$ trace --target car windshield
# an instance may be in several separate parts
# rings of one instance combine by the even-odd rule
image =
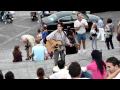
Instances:
[[[48,16],[48,19],[51,21],[55,21],[57,19],[57,15],[55,14],[51,14],[53,15]]]

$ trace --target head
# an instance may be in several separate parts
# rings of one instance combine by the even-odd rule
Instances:
[[[36,31],[39,33],[42,31],[39,29]]]
[[[96,23],[93,23],[91,28],[94,28],[97,33],[98,29]]]
[[[4,77],[2,71],[0,69],[0,80],[4,79]]]
[[[27,43],[28,39],[27,39],[26,35],[22,35],[24,36],[21,36],[21,40],[23,43]]]
[[[102,61],[102,52],[101,52],[98,50],[93,50],[91,54],[92,58],[96,63],[98,68],[101,73],[102,75],[103,73],[103,72],[106,67],[105,63]]]
[[[59,59],[58,64],[59,69],[63,69],[65,66],[65,61],[64,60],[60,60]]]
[[[44,79],[44,74],[45,76],[44,69],[42,68],[38,68],[37,71],[37,77],[40,79]]]
[[[35,40],[36,44],[40,44],[41,39],[40,38],[36,38]]]
[[[68,70],[69,70],[69,74],[70,74],[72,78],[79,77],[80,77],[81,72],[81,68],[80,64],[76,62],[72,62],[69,67]]]
[[[60,31],[62,31],[64,26],[62,22],[58,22],[57,26],[57,30]]]
[[[47,25],[45,23],[43,26],[44,31],[45,30],[47,29]]]
[[[84,18],[82,14],[79,12],[77,14],[77,19],[80,21]]]
[[[110,73],[114,73],[120,66],[120,61],[115,57],[111,57],[106,60],[106,65],[107,69]]]
[[[5,79],[15,79],[14,74],[13,72],[9,71],[5,74]]]
[[[110,18],[108,18],[107,21],[107,23],[112,23],[112,19]]]
[[[17,45],[14,47],[14,51],[19,51],[19,45]]]

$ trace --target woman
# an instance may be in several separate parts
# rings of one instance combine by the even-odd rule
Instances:
[[[103,62],[102,57],[102,53],[101,52],[97,50],[93,50],[91,54],[92,58],[92,62],[91,63],[87,65],[86,69],[91,72],[92,78],[93,79],[102,79],[106,78],[106,64]]]
[[[14,57],[13,62],[18,62],[22,61],[22,54],[19,48],[19,46],[15,46],[14,48],[13,55],[13,59]]]
[[[92,42],[92,49],[95,50],[97,49],[97,33],[98,31],[97,26],[94,22],[91,28],[90,35]],[[94,46],[95,46],[95,47],[94,48]]]
[[[45,75],[44,69],[42,68],[38,68],[37,71],[37,75],[38,79],[48,79],[44,77]]]
[[[110,47],[111,44],[111,48],[114,49],[114,46],[112,40],[114,30],[114,26],[112,22],[112,19],[108,18],[107,21],[107,23],[105,27],[105,38],[106,38],[105,42],[109,51]],[[110,45],[109,46],[109,44],[110,44]]]

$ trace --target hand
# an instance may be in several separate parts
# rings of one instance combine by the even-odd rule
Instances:
[[[70,44],[68,45],[71,47],[74,45]]]

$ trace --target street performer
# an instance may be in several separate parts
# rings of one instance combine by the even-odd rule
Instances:
[[[24,35],[20,37],[22,38],[21,39],[24,44],[25,44],[25,48],[27,56],[26,60],[30,60],[31,59],[30,56],[32,52],[32,48],[35,44],[35,40],[34,36],[30,35]]]
[[[60,54],[61,60],[64,60],[65,62],[65,45],[67,44],[71,46],[72,46],[72,45],[67,37],[66,33],[63,31],[63,23],[62,22],[58,22],[57,26],[57,30],[56,30],[51,33],[46,37],[47,40],[46,45],[48,41],[51,40],[55,40],[56,42],[59,41],[61,42],[57,42],[59,43],[54,46],[54,45],[51,44],[51,47],[52,45],[54,49],[53,54],[54,52],[54,62],[56,67],[59,57]]]

